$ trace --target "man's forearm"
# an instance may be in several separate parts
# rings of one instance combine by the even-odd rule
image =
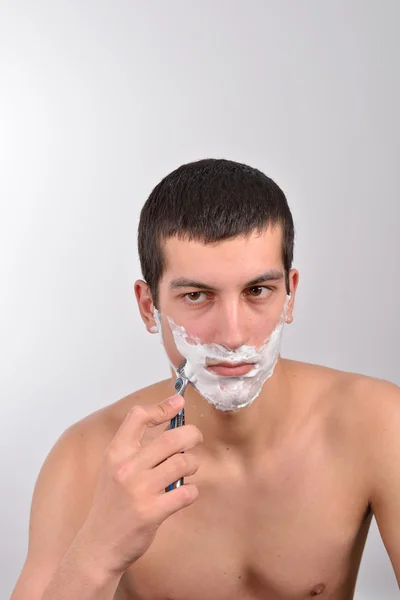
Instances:
[[[85,552],[78,544],[73,543],[68,550],[61,561],[50,582],[40,600],[113,600],[115,594],[122,575],[112,575],[100,566],[93,555]]]

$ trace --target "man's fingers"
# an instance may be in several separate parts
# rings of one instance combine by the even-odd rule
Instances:
[[[199,496],[199,491],[196,484],[192,483],[190,484],[186,484],[166,493],[159,495],[156,501],[160,522],[164,521],[167,518],[178,511],[192,504]]]
[[[149,479],[149,490],[151,494],[159,493],[167,488],[171,483],[195,474],[199,467],[199,462],[197,457],[190,453],[181,453],[170,457],[164,462],[155,468],[153,470],[151,476]]]
[[[203,436],[199,429],[193,425],[185,425],[185,426],[173,429],[169,429],[165,431],[158,437],[145,447],[141,449],[137,457],[141,467],[147,469],[151,469],[162,463],[171,456],[192,449],[198,444],[203,442]]]
[[[180,395],[175,395],[155,405],[136,405],[131,408],[118,430],[109,447],[114,451],[123,453],[125,455],[129,454],[132,450],[139,450],[142,439],[147,427],[159,425],[170,420],[177,415],[184,405],[184,400]],[[171,403],[176,400],[177,404]]]

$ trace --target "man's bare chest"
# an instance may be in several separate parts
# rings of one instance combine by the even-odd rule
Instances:
[[[293,456],[287,456],[271,468],[239,478],[221,475],[219,480],[208,478],[206,472],[198,472],[194,478],[199,486],[200,496],[194,505],[172,516],[161,525],[154,542],[146,554],[129,569],[120,583],[126,598],[142,600],[230,600],[241,599],[296,600],[312,597],[348,600],[352,597],[356,576],[370,521],[362,479],[355,478],[352,463],[343,461],[343,457],[332,455],[320,446],[306,448],[303,443]]]

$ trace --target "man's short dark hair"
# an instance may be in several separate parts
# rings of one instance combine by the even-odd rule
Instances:
[[[182,165],[168,175],[154,188],[141,211],[138,232],[138,248],[143,277],[150,288],[154,305],[158,307],[158,286],[165,268],[163,242],[173,236],[183,239],[200,241],[205,244],[214,243],[241,235],[250,235],[254,230],[263,231],[270,225],[282,225],[282,255],[285,272],[287,292],[289,292],[289,272],[292,266],[294,242],[294,228],[292,216],[284,193],[275,182],[260,171],[247,165],[223,159],[206,159]]]

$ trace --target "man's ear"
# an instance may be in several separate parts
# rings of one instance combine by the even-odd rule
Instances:
[[[140,314],[148,332],[151,333],[158,333],[158,327],[156,322],[154,318],[154,306],[152,297],[149,286],[145,281],[141,280],[137,280],[134,285],[135,294],[137,301]]]
[[[286,317],[286,323],[293,323],[293,312],[294,308],[295,296],[299,280],[299,273],[297,269],[291,269],[289,274],[290,294],[290,298],[287,310]]]

